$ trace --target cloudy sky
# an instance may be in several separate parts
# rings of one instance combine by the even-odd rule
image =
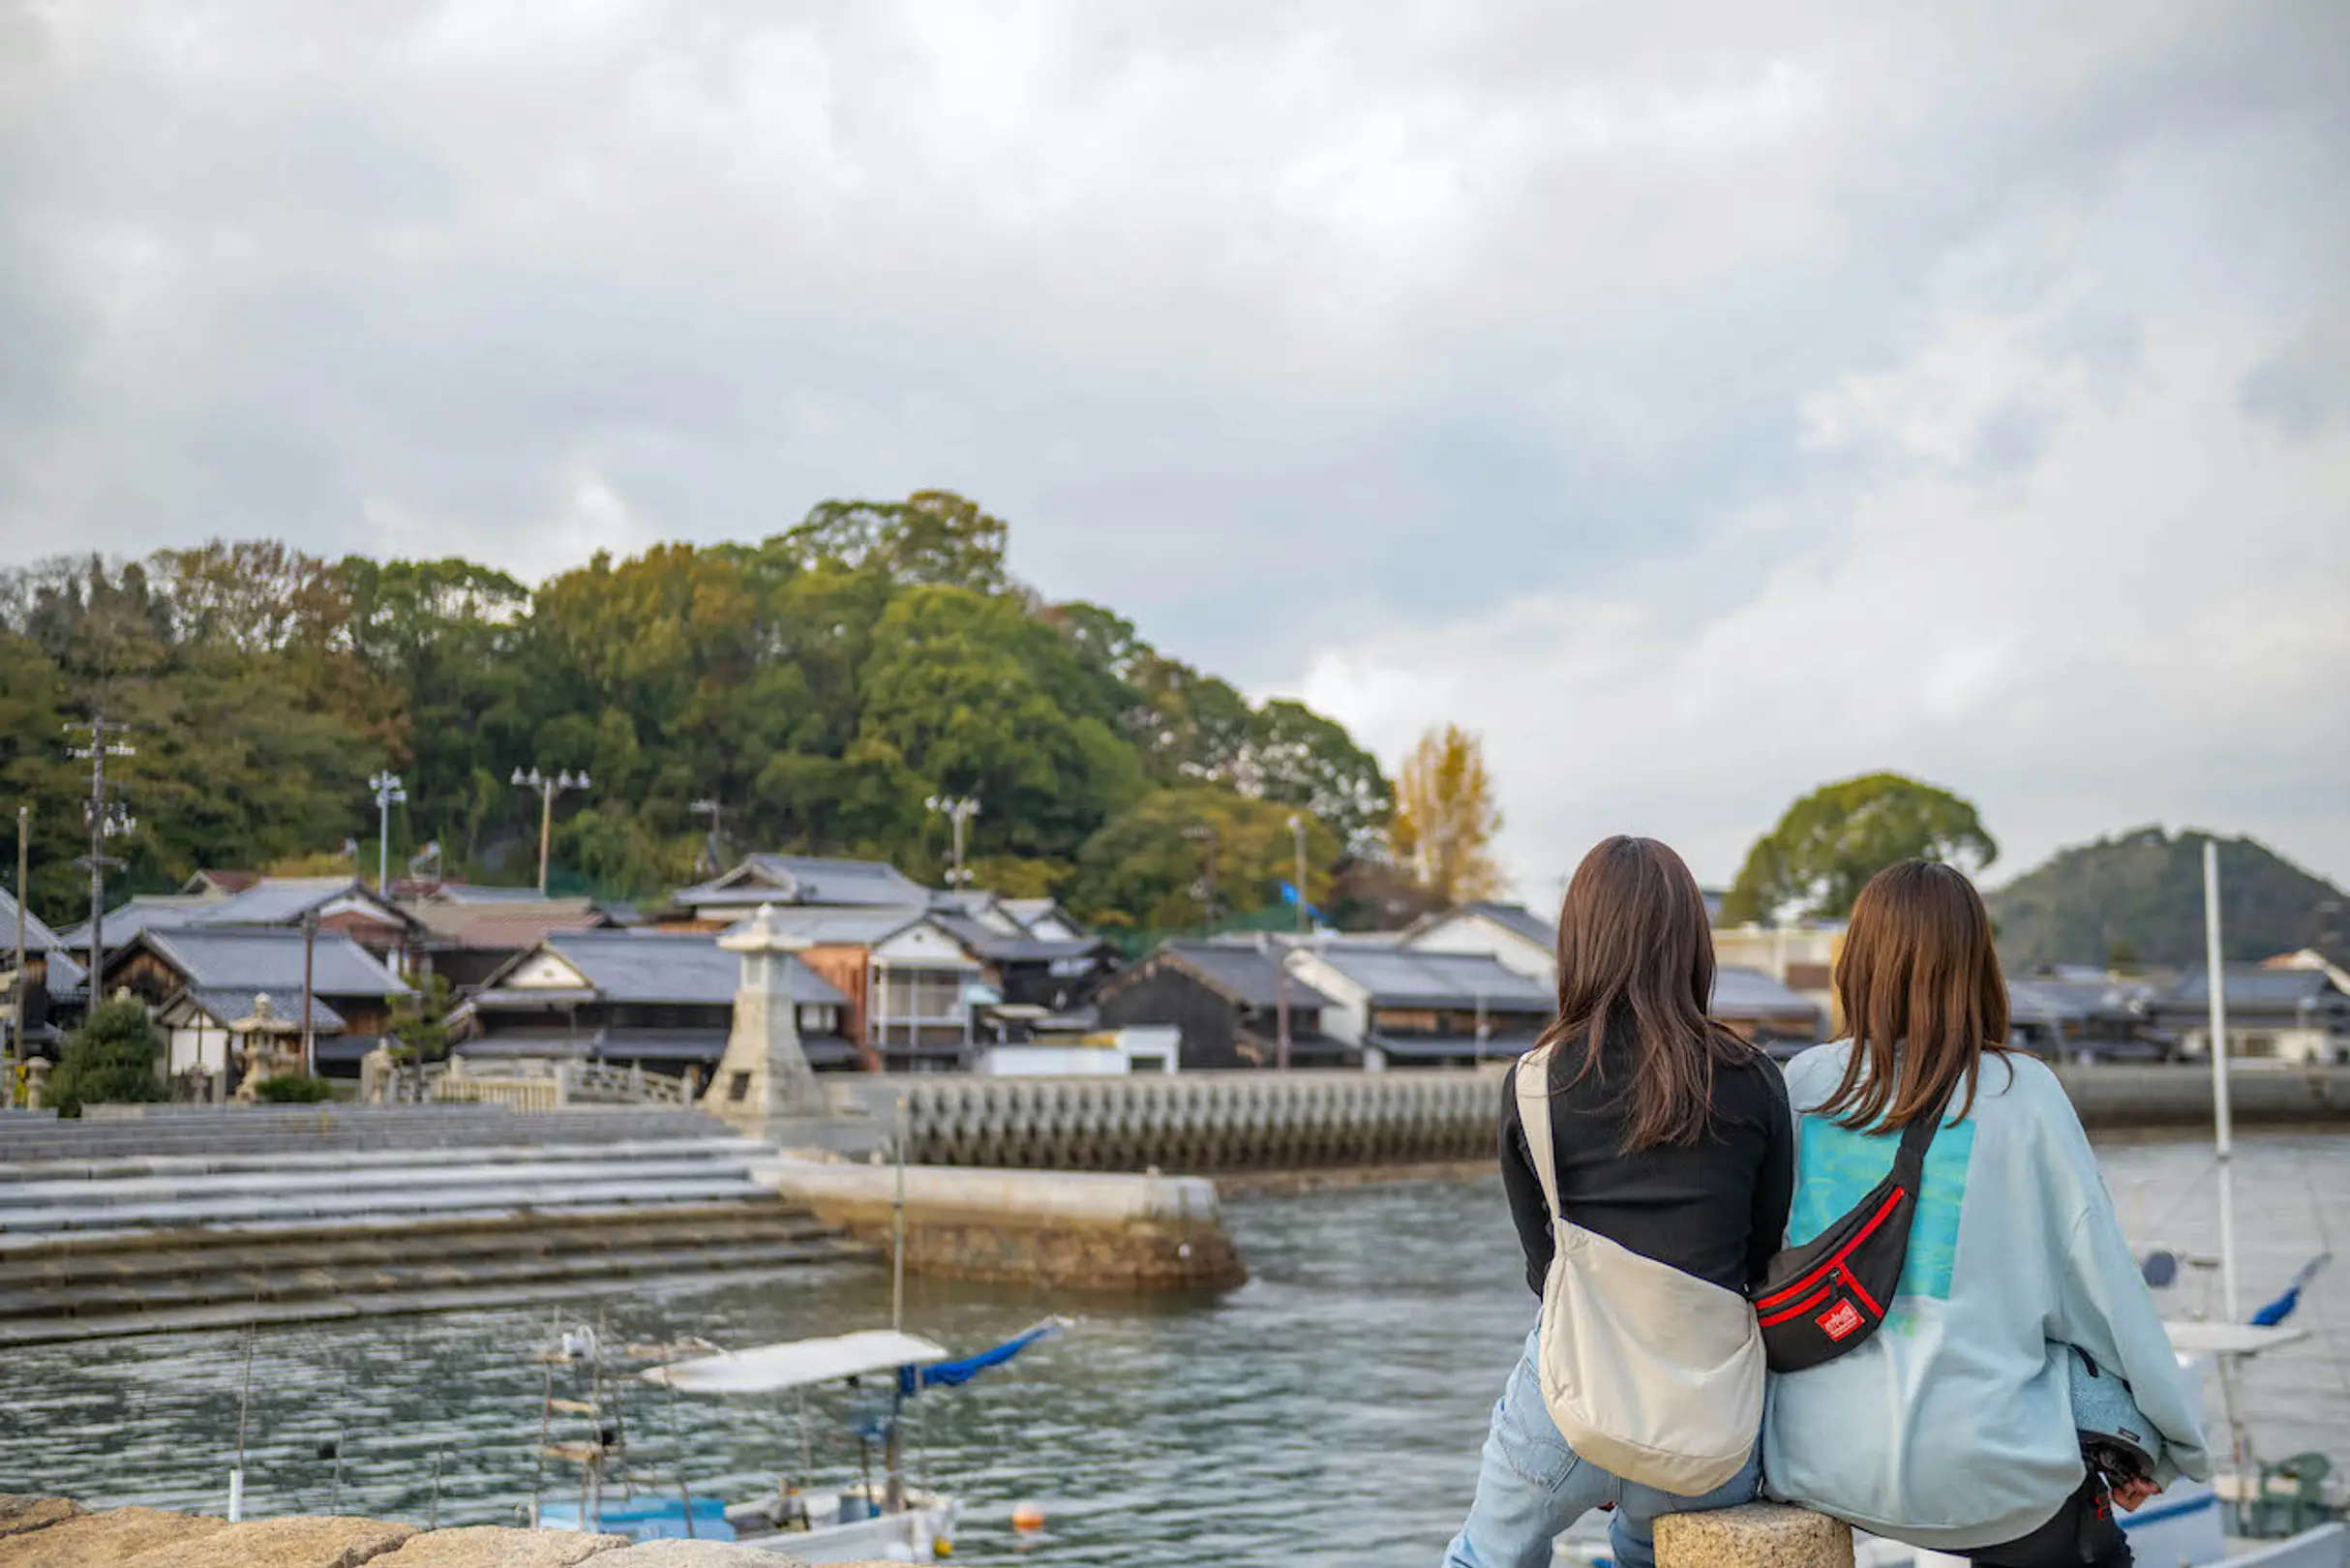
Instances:
[[[1035,0],[998,5],[586,0],[449,5],[0,0],[0,558],[271,533],[323,553],[471,554],[534,579],[604,550],[772,533],[822,498],[959,488],[1013,523],[1015,567],[1048,593],[1110,602],[1163,647],[1260,692],[1295,692],[1348,721],[1391,762],[1434,720],[1482,730],[1504,790],[1506,861],[1533,895],[1606,830],[1659,832],[1721,880],[1788,800],[1820,780],[1885,767],[1920,773],[1976,799],[2017,871],[2060,844],[2154,820],[2250,831],[2337,880],[2350,876],[2350,15],[2338,0],[2267,4],[1562,6],[1539,0]]]

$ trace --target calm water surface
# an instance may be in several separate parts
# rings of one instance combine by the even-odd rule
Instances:
[[[1145,1307],[911,1282],[908,1325],[961,1350],[981,1348],[1053,1309],[1080,1315],[1077,1329],[967,1389],[924,1396],[914,1407],[914,1471],[970,1500],[957,1556],[979,1563],[1281,1565],[1322,1559],[1383,1568],[1432,1564],[1468,1500],[1487,1410],[1532,1315],[1496,1179],[1235,1201],[1228,1216],[1254,1278],[1221,1301]],[[269,1330],[256,1338],[247,1442],[249,1509],[358,1511],[421,1522],[434,1506],[436,1459],[441,1523],[509,1522],[532,1488],[544,1372],[531,1356],[550,1323],[544,1309]],[[247,1340],[226,1333],[12,1352],[0,1365],[0,1491],[68,1491],[88,1501],[219,1510],[236,1433]],[[837,1475],[856,1464],[855,1441],[834,1434],[843,1400],[824,1398],[807,1430],[791,1402],[675,1400],[648,1389],[629,1397],[630,1459],[642,1484],[672,1490],[681,1464],[697,1490],[746,1494],[797,1462],[811,1428],[819,1465]],[[756,1282],[596,1298],[563,1314],[634,1340],[699,1335],[731,1346],[887,1324],[887,1273],[847,1267]],[[2336,1136],[2249,1139],[2240,1153],[2239,1213],[2247,1298],[2263,1299],[2290,1270],[2350,1229],[2350,1141]],[[2350,1257],[2340,1278],[2322,1278],[2307,1316],[2321,1332],[2255,1367],[2241,1402],[2263,1451],[2350,1450]],[[2192,1251],[2216,1246],[2209,1149],[2186,1143],[2104,1148],[2108,1180],[2136,1238]],[[1048,1531],[1024,1544],[1008,1527],[1012,1504],[1033,1498],[1047,1510]],[[2210,1289],[2193,1269],[2164,1306],[2183,1315]],[[342,1489],[319,1445],[343,1436]]]

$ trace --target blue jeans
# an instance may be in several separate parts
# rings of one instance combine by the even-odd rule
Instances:
[[[1574,1454],[1552,1421],[1542,1397],[1535,1363],[1537,1338],[1529,1334],[1524,1352],[1493,1408],[1475,1496],[1466,1523],[1446,1552],[1445,1568],[1550,1568],[1555,1539],[1592,1508],[1613,1505],[1610,1540],[1616,1568],[1654,1568],[1653,1521],[1664,1514],[1717,1509],[1746,1503],[1757,1494],[1761,1478],[1759,1446],[1745,1467],[1725,1486],[1698,1497],[1680,1496],[1623,1480]]]

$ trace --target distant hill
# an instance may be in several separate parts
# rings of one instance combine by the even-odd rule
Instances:
[[[2060,852],[2048,862],[1985,897],[1998,927],[2000,951],[2010,970],[2056,962],[2098,964],[2126,955],[2147,966],[2199,965],[2205,956],[2202,853],[2210,834],[2189,829],[2173,836],[2154,826]],[[2290,863],[2251,838],[2219,839],[2224,956],[2249,962],[2311,945],[2338,950],[2350,932],[2350,893]]]

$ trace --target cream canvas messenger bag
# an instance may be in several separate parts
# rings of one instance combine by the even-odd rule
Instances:
[[[1550,1209],[1555,1249],[1543,1292],[1537,1363],[1542,1394],[1555,1425],[1578,1456],[1626,1480],[1682,1496],[1697,1496],[1727,1484],[1746,1464],[1758,1436],[1763,1405],[1765,1356],[1754,1308],[1743,1296],[1636,1252],[1567,1220],[1559,1203],[1548,1075],[1554,1047],[1542,1047],[1521,1059],[1514,1087],[1528,1148]]]

